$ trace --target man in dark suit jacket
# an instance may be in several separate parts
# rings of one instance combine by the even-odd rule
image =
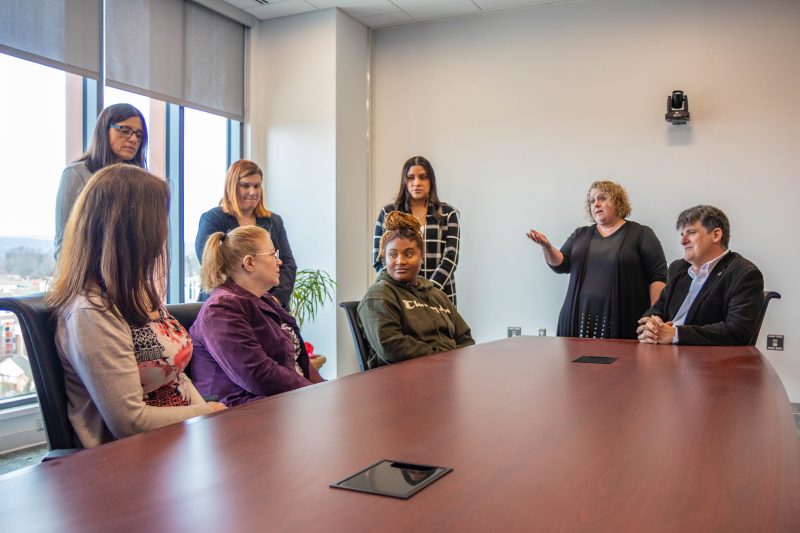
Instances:
[[[740,255],[728,249],[730,224],[723,211],[711,206],[701,205],[685,210],[679,215],[676,226],[681,233],[681,243],[684,248],[684,258],[671,263],[668,272],[668,281],[658,300],[644,315],[637,330],[639,340],[646,343],[704,345],[749,345],[754,333],[763,298],[763,276],[755,265]]]

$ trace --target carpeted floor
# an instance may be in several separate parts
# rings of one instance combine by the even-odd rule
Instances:
[[[31,465],[39,463],[48,450],[47,445],[40,445],[2,455],[0,455],[0,475]],[[792,407],[799,436],[800,434],[800,403],[793,403]]]

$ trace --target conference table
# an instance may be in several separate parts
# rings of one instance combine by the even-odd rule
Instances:
[[[0,479],[0,521],[4,531],[155,531],[382,531],[608,531],[619,532],[800,531],[800,444],[786,392],[772,367],[754,347],[686,347],[643,345],[636,342],[523,336],[486,343],[337,379],[122,440],[9,474]],[[330,488],[331,484],[381,459],[452,467],[452,471],[407,500]],[[615,356],[612,364],[572,363],[579,356]]]

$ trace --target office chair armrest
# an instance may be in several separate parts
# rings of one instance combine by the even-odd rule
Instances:
[[[69,456],[73,454],[82,450],[82,448],[65,448],[63,449],[56,449],[49,452],[42,458],[41,462],[45,462],[62,458]]]

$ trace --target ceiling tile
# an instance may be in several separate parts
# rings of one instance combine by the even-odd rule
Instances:
[[[391,0],[394,5],[405,11],[415,9],[437,6],[443,4],[453,3],[455,0]]]
[[[430,5],[425,7],[410,9],[404,9],[414,20],[427,20],[441,18],[452,17],[472,13],[479,13],[480,9],[471,1],[467,0],[461,0],[457,1],[452,1],[442,4]]]
[[[363,17],[358,20],[370,28],[374,28],[407,22],[412,22],[413,20],[409,15],[402,11],[398,11],[365,17]]]
[[[314,11],[318,9],[303,0],[287,0],[283,1],[275,1],[274,3],[259,5],[258,7],[245,9],[245,11],[262,20],[266,19],[275,18],[297,14]]]
[[[310,4],[320,9],[338,7],[353,17],[358,19],[369,16],[395,12],[399,12],[398,7],[394,5],[388,0],[305,0]]]
[[[547,4],[552,4],[563,3],[567,0],[472,0],[483,10],[497,10],[540,5]]]
[[[254,0],[225,0],[225,2],[239,8],[243,9],[255,7],[259,6],[260,4]]]

